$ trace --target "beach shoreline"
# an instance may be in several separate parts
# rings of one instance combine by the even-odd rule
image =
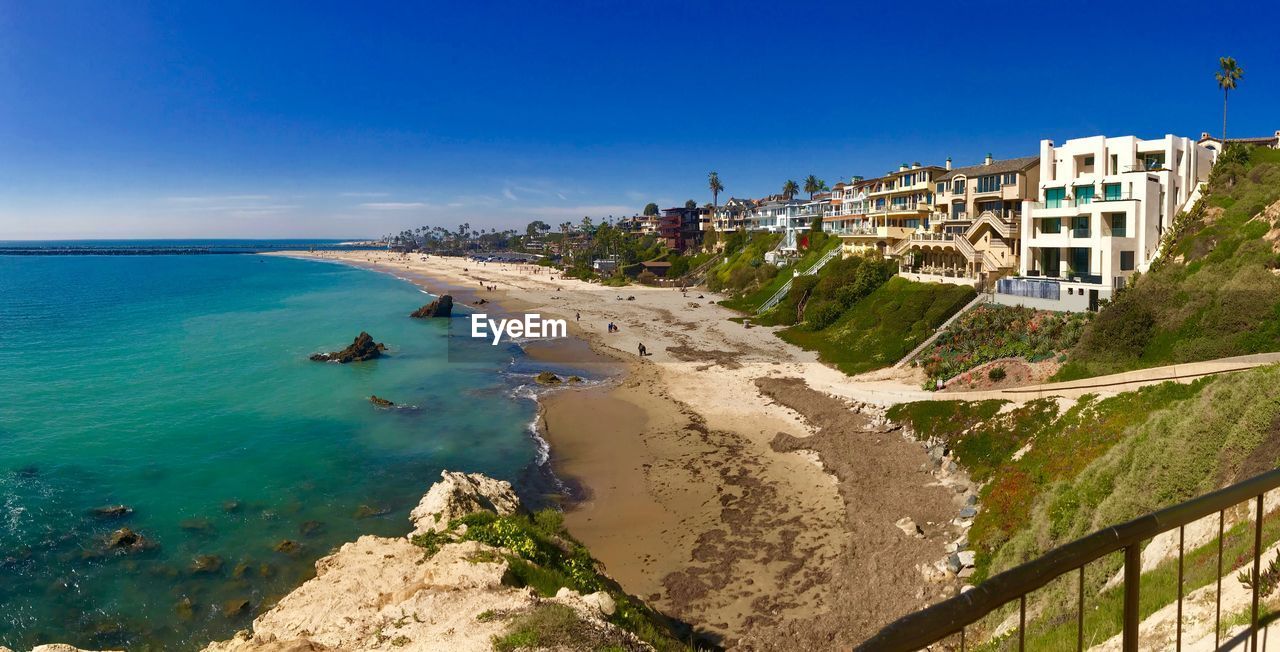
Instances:
[[[567,320],[571,337],[587,344],[593,361],[616,371],[605,382],[539,394],[541,435],[550,444],[553,473],[580,491],[566,506],[565,525],[627,590],[675,617],[694,623],[729,646],[757,649],[793,649],[799,635],[819,649],[856,643],[873,628],[941,596],[941,590],[915,577],[884,601],[852,626],[846,625],[848,596],[836,594],[850,588],[843,567],[864,554],[897,561],[884,576],[900,583],[917,565],[943,556],[942,541],[914,542],[905,550],[867,551],[849,540],[860,517],[829,465],[809,450],[774,450],[778,436],[804,440],[818,431],[803,414],[763,396],[756,383],[761,378],[801,378],[818,389],[848,384],[848,379],[817,361],[815,356],[778,340],[769,328],[745,328],[707,292],[638,286],[615,288],[560,277],[558,270],[527,265],[477,263],[464,258],[367,252],[285,252],[268,254],[341,262],[391,274],[417,283],[431,294],[454,292],[455,306],[484,298],[505,312],[534,312]],[[892,485],[928,492],[929,477],[911,475]],[[530,360],[559,361],[534,343]],[[887,529],[901,515],[874,514]],[[641,358],[634,351],[643,342],[651,355]],[[873,439],[857,446],[878,446]],[[847,455],[865,452],[855,446]]]

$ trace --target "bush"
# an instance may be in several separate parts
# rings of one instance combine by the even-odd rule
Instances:
[[[1059,313],[1020,307],[986,305],[975,308],[955,321],[919,359],[929,380],[927,386],[934,387],[937,380],[946,380],[991,361],[1003,358],[1020,357],[1032,362],[1051,358],[1075,345],[1089,319],[1089,313]]]
[[[996,382],[1006,379],[1007,373],[1003,367],[994,367],[989,370],[987,375],[990,380]]]
[[[640,283],[646,285],[655,285],[658,280],[658,276],[651,271],[645,268],[638,276],[636,280]]]

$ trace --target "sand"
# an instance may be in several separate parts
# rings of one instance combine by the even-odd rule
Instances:
[[[430,292],[452,291],[458,304],[485,298],[506,311],[524,311],[568,319],[571,330],[605,360],[622,360],[627,372],[604,386],[567,390],[544,397],[544,426],[556,472],[582,488],[581,500],[566,513],[567,529],[590,548],[622,586],[672,616],[694,624],[725,645],[741,649],[797,649],[796,631],[804,631],[803,649],[834,649],[859,641],[893,619],[923,606],[938,591],[915,573],[913,565],[927,554],[941,556],[941,535],[903,550],[891,546],[872,560],[854,558],[848,539],[877,531],[874,542],[895,535],[894,521],[908,514],[922,522],[935,517],[941,503],[926,499],[927,513],[907,514],[916,501],[905,500],[900,508],[877,501],[873,510],[841,487],[829,468],[857,467],[795,446],[776,451],[772,444],[779,436],[808,439],[825,424],[824,438],[852,435],[853,422],[833,426],[761,395],[758,378],[799,378],[820,391],[883,404],[924,393],[909,371],[859,385],[761,327],[746,328],[727,319],[737,314],[713,303],[721,297],[706,292],[632,286],[614,288],[561,278],[554,269],[382,252],[317,252],[288,255],[341,261],[386,271],[420,283]],[[926,474],[884,474],[878,496],[934,491]],[[823,445],[827,455],[851,458],[869,455],[879,442],[859,436],[844,446]],[[893,448],[902,468],[921,468],[928,461],[922,448]],[[887,598],[867,601],[880,584],[907,582]],[[865,605],[857,619],[846,619],[852,605]],[[651,354],[642,359],[635,354],[641,342]],[[534,354],[556,358],[555,348]],[[871,563],[853,573],[850,565]],[[611,321],[621,332],[606,332]]]

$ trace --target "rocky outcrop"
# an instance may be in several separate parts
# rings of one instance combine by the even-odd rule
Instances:
[[[425,318],[450,317],[453,305],[453,299],[451,295],[446,294],[441,296],[437,299],[413,312],[410,316],[416,318]]]
[[[473,540],[444,544],[431,556],[408,539],[364,536],[316,562],[316,575],[254,621],[252,630],[242,631],[232,639],[211,644],[204,652],[253,652],[309,650],[389,650],[490,651],[495,637],[504,635],[516,620],[545,607],[571,608],[581,631],[592,633],[591,638],[561,649],[598,649],[601,641],[625,650],[651,650],[649,646],[606,620],[617,607],[608,593],[581,594],[564,588],[553,598],[540,597],[533,590],[503,584],[510,567],[501,550]],[[481,475],[445,471],[411,515],[417,533],[434,529],[438,523],[483,509],[509,515],[522,508],[510,485]]]
[[[379,407],[387,408],[388,407],[394,407],[395,405],[392,401],[379,397],[375,395],[370,395],[369,400],[374,406]]]
[[[84,650],[65,644],[47,644],[33,647],[30,652],[96,652],[89,650]],[[14,652],[10,648],[0,645],[0,652]],[[115,651],[100,651],[103,652],[117,652]]]
[[[131,507],[124,505],[107,505],[90,510],[90,515],[101,520],[110,520],[122,518],[132,515],[133,511]]]
[[[366,332],[362,331],[355,339],[351,345],[340,351],[314,354],[310,356],[310,360],[317,361],[345,363],[365,361],[377,358],[387,349],[382,343],[374,342],[373,338]]]
[[[538,374],[535,378],[535,382],[542,385],[560,385],[563,381],[559,376],[549,371],[545,371]]]
[[[413,535],[431,531],[444,531],[451,520],[480,511],[491,511],[501,515],[513,514],[521,509],[521,504],[509,482],[495,480],[481,474],[469,474],[458,472],[442,471],[441,480],[434,485],[410,513],[410,519],[414,525]]]

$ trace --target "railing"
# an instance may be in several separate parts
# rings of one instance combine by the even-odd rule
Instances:
[[[1217,513],[1218,519],[1215,625],[1215,650],[1220,644],[1225,510],[1256,500],[1252,563],[1250,632],[1251,650],[1258,650],[1259,580],[1265,493],[1280,486],[1280,468],[1191,500],[1097,532],[1057,548],[1043,556],[992,577],[974,589],[893,622],[855,649],[862,651],[906,652],[920,649],[958,635],[962,652],[965,648],[967,627],[1007,604],[1017,601],[1019,608],[1018,650],[1025,649],[1026,595],[1071,572],[1078,572],[1077,593],[1077,650],[1084,650],[1085,565],[1117,552],[1124,551],[1122,651],[1135,652],[1139,649],[1141,566],[1141,546],[1144,541],[1175,529],[1179,530],[1177,598],[1177,650],[1182,646],[1184,526]]]
[[[832,259],[841,253],[842,246],[836,245],[821,258],[807,269],[794,276],[789,280],[776,292],[757,309],[756,314],[762,314],[777,305],[784,298],[791,288],[794,280],[795,276],[811,275],[815,274]]]

